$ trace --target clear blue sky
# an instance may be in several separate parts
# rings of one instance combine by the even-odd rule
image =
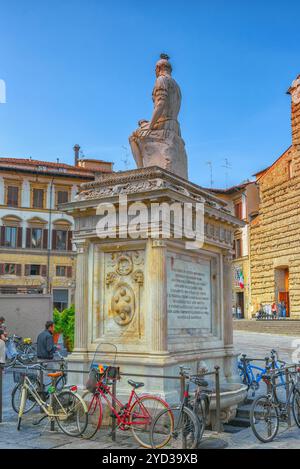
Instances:
[[[208,161],[212,161],[214,186],[225,187],[224,159],[229,158],[232,168],[229,172],[228,185],[238,183],[274,161],[290,144],[290,98],[285,93],[292,81],[300,72],[300,2],[295,0],[130,0],[0,0],[0,78],[5,80],[7,87],[7,103],[0,106],[0,156],[33,158],[73,163],[73,145],[79,142],[85,156],[115,161],[115,170],[124,170],[125,145],[129,148],[128,137],[141,118],[150,118],[152,111],[151,93],[154,80],[154,66],[161,51],[167,52],[171,57],[175,78],[181,86],[183,97],[180,121],[189,159],[190,180],[205,186],[210,184]],[[135,167],[130,153],[129,167]]]

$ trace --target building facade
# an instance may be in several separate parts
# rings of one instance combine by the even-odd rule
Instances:
[[[98,173],[112,172],[112,163],[95,160],[82,160],[78,159],[79,151],[79,146],[75,146],[75,162],[74,166],[61,163],[55,163],[26,159],[0,158],[0,294],[43,293],[52,293],[54,306],[61,310],[74,301],[75,279],[75,252],[72,244],[73,218],[59,210],[59,205],[75,200],[78,188],[81,183],[94,180]]]
[[[258,187],[255,181],[249,181],[225,190],[217,189],[211,189],[214,193],[227,202],[227,206],[231,213],[241,220],[245,222],[245,225],[235,230],[234,237],[232,271],[232,295],[233,313],[236,317],[245,318],[251,318],[253,313],[253,308],[251,300],[251,283],[250,260],[250,222],[258,215],[259,197]]]
[[[260,304],[267,304],[284,301],[287,309],[287,316],[300,319],[300,205],[300,75],[293,83],[288,92],[291,96],[291,102],[292,144],[271,166],[256,174],[257,182],[259,186],[260,197],[259,216],[251,222],[251,235],[250,239],[251,253],[252,301],[255,309],[258,309]]]

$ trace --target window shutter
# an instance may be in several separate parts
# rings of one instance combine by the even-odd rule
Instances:
[[[55,250],[56,250],[56,230],[52,230],[52,249]]]
[[[17,246],[18,248],[22,248],[22,235],[23,231],[22,227],[18,227],[17,230]]]
[[[47,275],[47,266],[45,265],[41,265],[40,275],[44,277],[48,276]]]
[[[16,274],[17,276],[21,276],[21,266],[22,268],[21,264],[16,264]]]
[[[30,270],[31,266],[30,264],[26,264],[25,267],[25,276],[29,276],[30,274]]]
[[[67,277],[70,278],[72,277],[72,268],[73,267],[69,266],[67,268]]]
[[[0,265],[0,275],[3,275],[4,273],[4,265],[2,262]]]
[[[68,240],[67,249],[68,251],[72,251],[72,243],[73,231],[68,231]]]
[[[0,238],[1,246],[5,246],[5,226],[1,226],[1,231]]]
[[[26,248],[30,248],[31,246],[31,228],[26,228]]]
[[[47,249],[48,247],[48,229],[44,229],[43,232],[43,249]]]

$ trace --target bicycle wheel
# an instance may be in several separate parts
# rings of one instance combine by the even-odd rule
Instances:
[[[295,389],[293,394],[292,403],[292,410],[295,421],[298,427],[300,428],[300,392],[296,389]]]
[[[142,446],[146,448],[151,448],[150,435],[151,424],[158,414],[163,410],[168,410],[169,408],[168,404],[164,401],[158,397],[145,395],[140,397],[135,401],[130,410],[129,423],[132,433],[137,442]]]
[[[194,406],[193,411],[197,418],[198,418],[199,428],[199,442],[201,441],[206,426],[206,422],[207,416],[209,412],[210,400],[208,396],[206,395],[200,395],[197,401]]]
[[[13,389],[11,397],[11,401],[13,410],[18,414],[20,409],[22,393],[22,383],[18,383]],[[23,414],[25,414],[29,412],[35,407],[36,403],[35,398],[34,400],[33,396],[27,394],[27,396],[25,404],[23,410]],[[39,389],[39,385],[37,382],[36,387],[37,391]]]
[[[261,441],[265,443],[270,442],[274,439],[278,431],[279,427],[279,416],[277,407],[273,403],[268,396],[259,396],[253,403],[251,407],[250,416],[250,422],[253,432],[257,438]]]
[[[153,422],[150,433],[151,448],[162,448],[166,446],[169,449],[193,449],[197,448],[200,435],[199,420],[192,410],[186,407],[173,407],[169,409],[162,411]]]
[[[101,426],[103,414],[103,409],[101,399],[99,394],[94,394],[87,390],[83,393],[82,398],[86,404],[88,409],[88,423],[86,428],[82,436],[83,438],[87,439],[91,439],[97,432]]]
[[[67,381],[66,379],[66,375],[64,374],[59,378],[58,379],[55,384],[56,391],[59,392],[63,390],[64,386],[65,386]]]
[[[53,409],[57,423],[59,427],[63,432],[69,436],[80,436],[85,430],[87,426],[88,420],[88,415],[87,408],[84,402],[80,396],[68,390],[64,390],[58,394],[53,394]]]

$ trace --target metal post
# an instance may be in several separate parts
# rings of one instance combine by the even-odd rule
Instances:
[[[113,379],[112,388],[112,406],[115,411],[116,409],[116,379]],[[116,441],[116,419],[114,414],[112,411],[112,427],[111,434],[113,443],[114,442]]]
[[[2,423],[2,416],[3,394],[3,366],[4,365],[0,364],[0,423]]]
[[[286,392],[286,396],[287,414],[287,422],[289,427],[291,427],[291,414],[290,403],[288,402],[289,396],[290,387],[289,384],[290,384],[289,377],[289,369],[287,368],[285,368],[285,374],[286,386],[285,384]]]
[[[216,429],[217,433],[221,433],[221,411],[220,392],[220,380],[219,371],[220,367],[219,366],[215,366],[215,377],[216,397]]]
[[[44,388],[43,371],[42,367],[41,365],[39,372],[40,389],[41,396],[43,397],[44,395]],[[40,408],[40,412],[43,412],[43,410],[41,406]]]
[[[185,388],[185,375],[182,373],[180,373],[180,377],[181,393],[181,400],[182,402],[184,398]]]

